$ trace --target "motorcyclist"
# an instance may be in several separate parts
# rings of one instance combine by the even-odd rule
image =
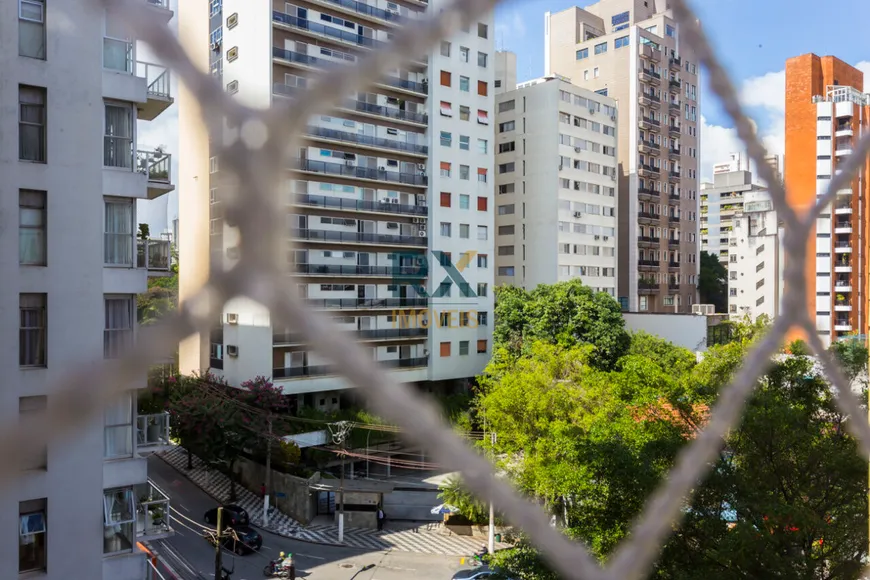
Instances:
[[[482,559],[489,554],[488,547],[485,545],[483,545],[480,550],[476,553],[475,552],[475,557],[480,560],[484,560]]]
[[[285,555],[285,554],[282,550],[279,554],[279,557],[276,563],[276,568],[280,570],[289,570],[293,568],[292,554],[289,553]]]

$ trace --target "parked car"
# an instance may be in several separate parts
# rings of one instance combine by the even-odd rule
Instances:
[[[223,505],[222,525],[227,526],[248,525],[250,522],[248,513],[240,506],[233,504]],[[218,508],[215,507],[205,513],[204,518],[205,523],[212,525],[217,524],[217,514]]]
[[[255,530],[249,526],[234,526],[228,528],[222,533],[221,544],[225,550],[231,551],[239,555],[251,553],[255,551],[259,551],[262,546],[262,536]],[[215,531],[206,531],[204,537],[214,546],[217,540]]]
[[[498,569],[494,569],[487,566],[480,566],[472,568],[458,571],[452,576],[452,580],[513,580]]]

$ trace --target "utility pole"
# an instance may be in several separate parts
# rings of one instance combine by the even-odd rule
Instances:
[[[329,428],[333,438],[333,442],[340,446],[341,462],[341,467],[339,493],[338,532],[338,542],[343,544],[344,528],[344,476],[346,456],[345,453],[345,442],[348,434],[354,423],[346,421],[340,421],[333,424],[329,424]]]
[[[495,549],[494,518],[494,505],[491,498],[489,504],[489,518],[488,541],[488,550],[490,555],[494,554]],[[493,454],[496,440],[496,433],[491,431],[490,434],[491,450]]]
[[[269,524],[270,483],[271,461],[272,429],[272,419],[270,414],[268,418],[268,433],[267,442],[265,482],[263,510],[263,523],[266,528]]]
[[[215,571],[214,575],[216,580],[223,578],[222,557],[222,547],[221,543],[222,529],[222,514],[223,508],[218,506],[217,515],[216,533]]]

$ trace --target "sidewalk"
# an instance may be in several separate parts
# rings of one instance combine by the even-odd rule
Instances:
[[[251,516],[252,524],[284,537],[308,542],[376,550],[394,550],[407,552],[462,556],[474,554],[486,543],[485,539],[443,534],[436,530],[430,530],[425,527],[395,530],[386,529],[381,531],[357,528],[345,528],[344,543],[338,543],[337,525],[317,524],[305,526],[273,508],[269,518],[269,527],[262,526],[262,499],[242,486],[236,485],[237,500],[233,502],[244,508]],[[192,470],[187,470],[187,452],[180,446],[156,455],[177,470],[205,492],[221,503],[229,503],[230,480],[224,475],[208,468],[194,455]],[[496,543],[496,549],[506,548],[510,545]],[[391,526],[388,519],[385,526]]]

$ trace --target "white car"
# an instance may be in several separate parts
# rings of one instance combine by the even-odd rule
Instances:
[[[498,570],[491,569],[487,565],[458,571],[452,576],[452,580],[511,580],[509,576]]]

